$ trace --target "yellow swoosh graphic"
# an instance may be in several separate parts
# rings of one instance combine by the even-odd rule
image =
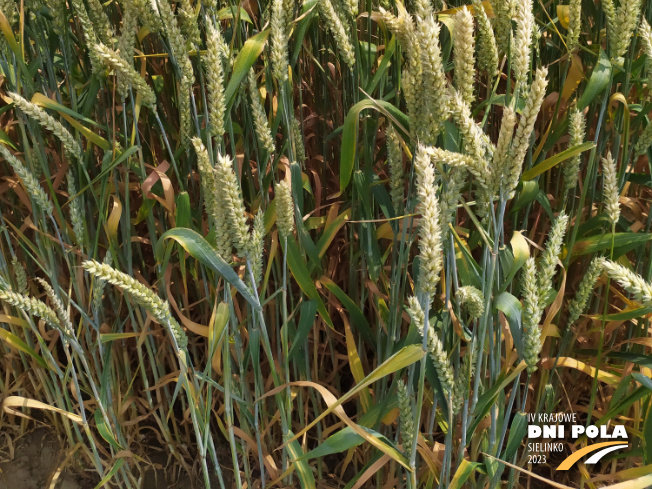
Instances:
[[[556,470],[561,471],[567,470],[581,458],[586,455],[600,449],[605,447],[619,444],[623,444],[623,441],[613,441],[611,442],[604,442],[592,444],[581,449],[572,454],[568,457],[558,466]]]

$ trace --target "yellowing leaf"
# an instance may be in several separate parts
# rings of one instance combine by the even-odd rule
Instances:
[[[69,412],[53,406],[51,406],[39,401],[19,396],[7,396],[2,402],[2,407],[6,413],[17,415],[23,414],[15,408],[25,408],[46,410],[58,413],[68,418],[72,421],[78,424],[82,425],[82,418],[78,415]]]
[[[595,377],[596,373],[596,368],[583,362],[569,357],[560,357],[557,362],[557,366],[562,367],[574,368],[583,372],[592,377]],[[621,378],[618,376],[602,370],[598,370],[598,380],[611,385],[616,385],[621,382]],[[554,364],[555,360],[554,358],[550,358],[542,362],[542,366],[546,368],[551,368]]]
[[[32,98],[31,102],[40,106],[55,110],[84,136],[88,140],[92,142],[99,147],[105,150],[110,149],[110,144],[108,141],[92,131],[70,116],[72,114],[79,118],[82,118],[82,116],[52,100],[40,93],[36,93]]]
[[[569,5],[557,5],[557,15],[561,25],[566,29],[568,29],[570,21],[570,9]]]
[[[348,322],[344,314],[341,315],[344,321],[348,357],[349,359],[349,365],[354,378],[358,384],[364,381],[364,373],[357,349],[355,340]],[[368,391],[366,388],[361,391],[361,400],[364,411],[367,412],[370,406],[370,400]]]

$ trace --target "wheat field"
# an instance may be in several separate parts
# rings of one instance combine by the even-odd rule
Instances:
[[[208,488],[596,488],[641,489],[652,487],[652,184],[651,147],[652,5],[640,0],[493,0],[445,3],[441,0],[177,0],[0,0],[0,486],[20,488],[13,470],[14,449],[36,429],[46,428],[62,449],[39,487],[60,488],[67,473],[83,488],[203,487]],[[580,431],[549,439],[535,436],[532,425],[561,423],[564,414]],[[616,438],[623,444],[594,464],[580,455]],[[560,465],[575,454],[571,468]]]

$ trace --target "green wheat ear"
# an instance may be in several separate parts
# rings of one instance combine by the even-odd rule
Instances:
[[[60,328],[60,324],[56,312],[49,307],[43,302],[32,297],[9,290],[0,290],[0,301],[1,301],[18,308],[31,315],[42,318],[47,324],[58,329]]]
[[[118,287],[124,292],[129,294],[135,302],[142,306],[161,324],[168,327],[171,333],[174,337],[180,349],[187,347],[188,341],[187,336],[179,324],[171,315],[168,302],[163,300],[144,285],[127,275],[114,269],[110,266],[93,260],[87,260],[81,264],[89,273],[95,277]]]
[[[652,284],[636,273],[610,260],[603,260],[602,265],[608,276],[612,279],[617,281],[627,292],[631,293],[634,298],[646,307],[652,307]]]
[[[464,286],[457,291],[456,296],[461,306],[465,307],[470,317],[474,319],[480,318],[484,312],[484,298],[481,291],[475,287],[471,286]]]

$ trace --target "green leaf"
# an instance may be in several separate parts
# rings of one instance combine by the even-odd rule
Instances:
[[[89,184],[85,186],[75,195],[70,197],[70,202],[94,185],[108,174],[112,170],[138,151],[138,146],[132,146],[122,153],[119,157],[114,160],[104,168],[102,170]]]
[[[607,357],[633,363],[637,365],[642,366],[649,368],[652,368],[652,356],[637,353],[625,352],[614,351],[606,354]]]
[[[189,195],[187,192],[183,191],[184,192],[180,192],[176,199],[176,207],[175,226],[183,228],[191,228],[192,219],[191,218],[191,211]]]
[[[582,144],[558,153],[551,157],[543,161],[527,171],[523,172],[521,179],[523,181],[527,181],[531,180],[562,162],[582,153],[583,152],[593,148],[595,146],[593,142],[586,142]]]
[[[521,412],[517,412],[514,417],[511,424],[506,448],[502,458],[504,460],[511,460],[523,441],[527,428],[527,415]]]
[[[370,326],[367,320],[361,310],[357,305],[340,287],[327,277],[322,277],[320,281],[329,291],[335,295],[349,313],[352,325],[354,326],[358,333],[360,333],[369,346],[375,349],[376,345],[374,339]]]
[[[0,142],[10,147],[15,150],[17,149],[5,131],[1,130],[0,131]]]
[[[652,414],[650,411],[652,407],[648,405],[648,412],[644,422],[643,431],[644,453],[645,459],[645,463],[648,464],[652,463]]]
[[[599,426],[611,420],[613,420],[616,415],[628,408],[634,403],[650,394],[650,390],[649,386],[643,385],[635,390],[627,397],[610,407],[609,411],[598,420],[594,425]]]
[[[295,438],[300,437],[319,422],[336,408],[355,396],[361,391],[373,383],[422,359],[425,355],[421,345],[410,345],[403,348],[389,358],[368,375],[365,379],[319,414],[315,419],[298,433]]]
[[[0,327],[0,340],[3,340],[7,345],[28,355],[32,357],[42,368],[49,369],[48,365],[42,357],[35,352],[37,351],[34,350],[24,342],[17,336],[10,332]]]
[[[295,64],[302,46],[307,30],[312,22],[317,16],[317,8],[316,10],[317,0],[304,0],[302,7],[301,14],[294,22],[298,24],[294,31],[294,44],[291,56],[291,65]],[[318,61],[313,58],[313,61],[320,69]]]
[[[503,374],[499,377],[494,385],[488,390],[483,393],[478,400],[474,412],[474,421],[468,429],[467,432],[467,439],[471,439],[474,432],[493,404],[495,403],[499,393],[509,385],[527,367],[523,360],[509,375]]]
[[[612,66],[610,60],[602,49],[600,49],[598,64],[594,68],[588,83],[582,95],[577,103],[577,109],[581,111],[594,101],[608,86],[611,76]]]
[[[332,221],[324,231],[316,245],[319,257],[322,259],[336,235],[342,227],[349,219],[351,214],[350,209],[344,211]]]
[[[638,373],[632,373],[631,375],[633,379],[645,386],[652,391],[652,379],[642,374]]]
[[[322,318],[329,327],[333,328],[334,326],[322,300],[308,271],[308,267],[297,246],[294,239],[288,238],[287,243],[287,263],[294,278],[301,289],[310,299],[315,301],[317,305],[317,310]]]
[[[156,256],[158,260],[162,259],[165,249],[164,243],[166,239],[172,239],[176,241],[192,256],[206,266],[210,268],[220,275],[229,283],[236,288],[241,295],[247,300],[254,309],[260,310],[261,306],[245,284],[230,266],[202,236],[193,230],[185,228],[173,228],[162,235],[156,246]]]
[[[508,322],[515,346],[519,355],[519,358],[524,359],[521,318],[522,308],[520,301],[515,296],[508,292],[503,292],[495,299],[495,308],[503,312]]]
[[[479,289],[482,289],[482,280],[480,274],[480,268],[479,266],[473,257],[466,243],[462,241],[453,228],[451,231],[455,242],[455,258],[462,285],[472,285]]]
[[[391,59],[395,51],[397,44],[396,38],[392,37],[390,41],[386,46],[385,51],[383,54],[383,57],[373,77],[365,89],[366,93],[371,95],[377,86],[383,76],[391,64]]]
[[[353,431],[351,427],[347,426],[329,437],[315,448],[302,457],[306,460],[315,458],[319,458],[336,453],[340,453],[361,444],[366,440]],[[381,440],[388,445],[393,446],[394,444],[383,435],[372,429],[360,425],[363,430]]]
[[[232,5],[223,8],[216,13],[217,17],[221,20],[230,19],[234,19],[238,16],[242,20],[247,22],[253,24],[251,18],[244,8],[240,7],[239,8],[234,5]]]
[[[612,244],[614,248],[625,247],[635,247],[652,240],[652,233],[641,233],[624,232],[620,233],[614,233],[602,234],[590,237],[575,243],[571,253],[571,260],[583,255],[592,254],[601,251],[611,249]]]
[[[102,414],[100,409],[96,409],[94,413],[95,423],[96,421],[96,427],[102,438],[112,446],[116,451],[120,451],[124,449],[117,441],[113,435],[110,426],[108,426]]]
[[[588,315],[588,317],[596,319],[600,319],[606,321],[625,321],[645,316],[652,313],[652,307],[641,307],[633,310],[617,313],[602,315]]]
[[[539,186],[537,181],[520,181],[520,189],[517,200],[511,208],[511,212],[514,212],[524,207],[535,200],[537,195],[539,191]]]
[[[529,250],[529,246],[526,240],[519,231],[515,231],[510,241],[510,245],[512,249],[513,260],[510,268],[506,275],[504,282],[505,286],[512,283],[512,281],[516,274],[523,266],[530,255]]]
[[[453,478],[448,485],[448,489],[462,489],[465,485],[466,482],[476,468],[480,466],[481,464],[477,462],[470,462],[465,459],[462,459],[460,464],[457,469]]]
[[[125,458],[119,458],[108,473],[106,475],[95,487],[94,489],[99,489],[105,486],[114,476],[118,471],[123,466],[125,462]]]
[[[392,120],[399,130],[407,137],[409,122],[407,116],[392,104],[383,100],[365,99],[354,105],[349,111],[344,122],[341,148],[340,167],[340,191],[344,191],[350,182],[354,167],[359,125],[359,117],[361,112],[366,109],[373,109],[382,113]]]
[[[316,486],[314,477],[311,469],[304,457],[300,444],[295,440],[287,444],[287,447],[290,457],[295,468],[302,488],[305,489],[314,489]],[[294,434],[290,431],[288,431],[288,436],[292,436]]]
[[[314,323],[316,311],[317,311],[317,305],[316,301],[311,300],[302,303],[300,307],[301,312],[297,330],[295,334],[292,338],[292,345],[288,354],[290,361],[301,351],[300,348],[305,345],[305,341]]]
[[[235,99],[235,96],[242,82],[247,76],[250,69],[262,52],[264,48],[266,40],[269,34],[269,28],[247,39],[235,59],[233,66],[233,71],[225,92],[225,97],[227,104],[227,113],[229,112]]]

